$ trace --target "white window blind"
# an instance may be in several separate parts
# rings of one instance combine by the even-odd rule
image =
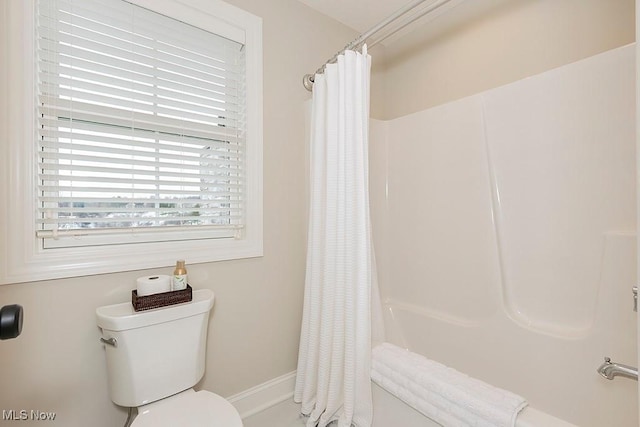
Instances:
[[[145,234],[147,241],[216,237],[237,237],[244,224],[245,160],[245,61],[243,45],[195,27],[120,0],[39,0],[37,18],[39,215],[38,237],[45,239],[45,247],[94,244],[92,236],[101,236],[95,244],[122,243],[127,233]]]

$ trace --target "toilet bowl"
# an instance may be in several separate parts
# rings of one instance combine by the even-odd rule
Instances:
[[[102,331],[101,341],[105,347],[110,397],[117,405],[137,408],[138,414],[131,425],[135,427],[172,427],[178,425],[193,427],[242,427],[242,421],[236,409],[221,396],[205,390],[195,391],[192,387],[198,383],[204,374],[208,319],[214,300],[213,292],[209,290],[194,290],[192,302],[145,311],[135,312],[130,302],[101,307],[96,310],[97,322]]]
[[[184,392],[138,408],[138,415],[130,427],[153,427],[182,425],[192,427],[242,427],[242,422],[236,409],[227,400],[216,394],[206,391],[195,391],[191,389]]]

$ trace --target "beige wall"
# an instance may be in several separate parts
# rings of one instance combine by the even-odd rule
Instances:
[[[375,71],[384,74],[383,89],[377,88],[373,94],[373,117],[385,119],[398,117],[499,86],[561,66],[634,41],[634,0],[471,0],[434,21],[417,25],[413,31],[387,46],[384,53],[385,66]],[[470,8],[476,8],[473,20],[465,19]],[[376,46],[372,51],[372,55],[378,54]]]
[[[293,0],[229,0],[229,2],[263,18],[264,74],[264,257],[259,258],[188,266],[191,284],[196,288],[211,288],[217,297],[210,323],[206,375],[200,387],[228,396],[294,370],[296,366],[304,279],[306,228],[306,188],[304,116],[303,102],[311,96],[301,85],[302,75],[313,70],[347,40],[355,37],[355,32]],[[46,425],[72,427],[123,425],[126,413],[111,403],[107,393],[106,367],[98,329],[95,325],[95,307],[127,301],[136,278],[152,271],[133,271],[120,273],[70,279],[0,286],[0,305],[19,303],[26,309],[23,334],[17,339],[0,342],[0,409],[56,411],[57,420]],[[170,274],[170,268],[153,271]]]

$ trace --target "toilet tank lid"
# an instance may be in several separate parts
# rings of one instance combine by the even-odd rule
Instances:
[[[96,309],[97,325],[104,330],[119,331],[138,328],[166,322],[188,317],[207,312],[212,308],[214,300],[214,295],[212,291],[207,289],[193,290],[191,302],[180,304],[149,310],[136,312],[130,302],[100,307]]]

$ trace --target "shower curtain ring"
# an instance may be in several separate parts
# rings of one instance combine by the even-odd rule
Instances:
[[[310,74],[306,74],[303,78],[303,84],[305,88],[309,91],[312,91],[313,87],[314,80],[314,76]]]

